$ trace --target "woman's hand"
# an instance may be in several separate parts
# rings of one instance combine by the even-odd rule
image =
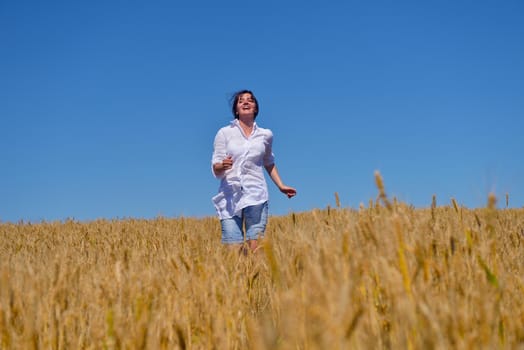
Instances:
[[[291,198],[296,195],[297,191],[294,188],[287,186],[284,185],[279,188],[281,192],[285,194],[289,198]]]
[[[222,162],[214,163],[213,165],[213,169],[215,176],[219,177],[219,178],[223,176],[226,170],[227,170],[231,169],[233,165],[233,161],[232,156],[228,155]]]
[[[222,162],[222,168],[223,170],[227,170],[231,169],[233,164],[233,160],[231,155],[228,155]]]

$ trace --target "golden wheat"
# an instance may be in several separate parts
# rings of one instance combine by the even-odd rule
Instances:
[[[240,255],[220,245],[220,223],[214,218],[158,218],[151,220],[111,220],[0,224],[0,348],[106,349],[247,349],[282,349],[413,348],[417,349],[480,348],[515,348],[524,345],[524,209],[496,209],[495,197],[490,196],[486,209],[465,209],[453,199],[451,206],[437,206],[435,196],[429,209],[416,209],[402,202],[387,200],[382,179],[377,172],[376,177],[380,200],[354,210],[341,208],[336,194],[336,207],[271,218],[264,243],[264,255]]]

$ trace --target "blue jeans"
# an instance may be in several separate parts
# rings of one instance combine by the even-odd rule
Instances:
[[[245,236],[245,240],[255,240],[264,236],[268,215],[268,203],[267,201],[261,204],[247,207],[242,210],[241,216],[235,216],[231,218],[221,220],[222,236],[222,243],[227,244],[239,244],[244,242],[243,224],[245,223],[245,227],[246,231]]]

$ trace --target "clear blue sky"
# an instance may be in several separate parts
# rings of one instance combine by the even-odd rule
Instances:
[[[273,216],[334,205],[334,192],[338,192],[343,206],[355,208],[377,196],[373,174],[376,169],[382,173],[388,194],[419,207],[429,206],[434,193],[440,206],[449,204],[452,197],[467,207],[485,206],[488,192],[495,191],[503,208],[507,191],[512,208],[524,206],[524,4],[523,0],[493,1],[128,1],[0,1],[0,221],[47,220],[172,216],[204,216],[216,214],[210,200],[220,185],[209,169],[215,131],[232,120],[228,99],[232,92],[246,88],[253,90],[260,101],[259,125],[273,130],[275,159],[285,183],[297,188],[298,196],[288,201],[270,182],[270,209]]]

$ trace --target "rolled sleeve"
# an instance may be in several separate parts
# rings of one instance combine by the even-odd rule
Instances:
[[[273,134],[269,130],[266,142],[266,146],[264,158],[263,160],[264,166],[269,166],[275,163],[275,157],[272,151]]]
[[[215,137],[214,144],[214,149],[211,162],[211,169],[213,174],[216,178],[220,178],[224,176],[217,176],[213,168],[213,164],[219,163],[223,161],[226,157],[226,140],[225,136],[222,131],[221,129],[216,135]]]

